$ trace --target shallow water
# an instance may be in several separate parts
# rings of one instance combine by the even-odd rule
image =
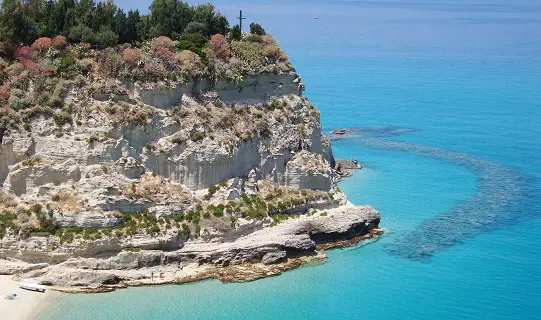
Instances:
[[[541,319],[541,251],[539,231],[541,227],[541,157],[541,2],[528,0],[417,1],[256,1],[214,1],[220,10],[233,18],[241,7],[247,17],[259,22],[278,38],[292,59],[308,88],[306,93],[321,111],[322,123],[326,132],[342,127],[361,128],[348,138],[332,141],[336,158],[357,158],[366,167],[339,184],[353,203],[374,205],[381,213],[385,235],[378,241],[361,247],[331,251],[327,263],[301,268],[279,276],[245,284],[221,284],[215,280],[180,286],[128,289],[106,294],[62,296],[38,319],[360,319]]]

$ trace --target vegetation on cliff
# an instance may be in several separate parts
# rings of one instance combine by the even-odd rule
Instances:
[[[113,4],[102,2],[96,4],[93,0],[29,1],[7,0],[2,2],[0,14],[0,34],[4,41],[0,42],[0,133],[8,126],[17,126],[26,130],[32,130],[27,124],[29,118],[38,114],[53,115],[58,126],[73,122],[76,111],[88,111],[92,107],[84,104],[77,106],[65,102],[66,96],[74,90],[84,90],[87,95],[108,94],[118,89],[118,81],[147,83],[166,82],[170,85],[203,79],[214,81],[221,79],[233,82],[240,82],[244,76],[265,73],[285,73],[293,71],[293,67],[274,39],[266,34],[259,24],[252,25],[253,34],[246,34],[229,32],[228,23],[210,4],[191,6],[181,1],[158,0],[153,2],[148,16],[140,16],[138,12],[130,11],[127,15]],[[116,105],[109,112],[115,114],[125,113],[131,115],[129,120],[144,123],[149,112],[141,106],[124,106],[119,111]],[[108,34],[116,41],[104,40],[101,46],[95,47],[96,39],[106,39]]]

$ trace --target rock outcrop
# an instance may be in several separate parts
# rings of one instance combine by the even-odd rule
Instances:
[[[22,261],[9,263],[10,268],[5,267],[3,272],[19,271],[20,276],[34,278],[44,284],[63,287],[78,286],[91,287],[148,277],[148,272],[156,267],[177,270],[194,265],[212,265],[222,267],[250,263],[276,264],[298,256],[315,255],[317,244],[364,235],[379,224],[379,214],[371,207],[345,206],[331,211],[325,216],[303,216],[288,221],[275,227],[262,229],[241,237],[233,241],[192,241],[178,243],[179,249],[172,251],[149,247],[136,252],[121,250],[128,243],[94,243],[93,252],[71,254],[65,261],[54,264],[49,260],[49,264],[39,264],[39,268],[31,269]],[[54,254],[37,246],[25,245],[36,249],[32,256]],[[31,254],[27,251],[21,258]],[[27,244],[34,240],[26,240]]]
[[[302,94],[304,86],[294,73],[250,76],[235,84],[221,80],[215,83],[205,80],[167,87],[158,84],[118,83],[116,93],[88,95],[85,88],[72,88],[66,98],[75,116],[65,121],[59,118],[61,111],[52,114],[37,112],[28,117],[27,130],[10,129],[3,132],[0,156],[0,272],[35,278],[44,284],[66,287],[93,287],[148,278],[148,271],[163,268],[174,274],[193,270],[185,276],[193,276],[211,268],[234,266],[259,265],[264,274],[278,272],[271,265],[296,265],[295,258],[319,255],[316,245],[365,235],[379,224],[379,215],[372,207],[352,207],[336,186],[337,178],[330,142],[322,136],[318,110]]]

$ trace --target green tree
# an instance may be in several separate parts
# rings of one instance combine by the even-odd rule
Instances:
[[[267,34],[260,24],[256,23],[251,23],[250,26],[250,33],[259,35],[262,36]]]
[[[96,43],[103,46],[109,47],[113,46],[118,43],[119,35],[114,32],[104,27],[99,33],[95,34],[95,43]]]
[[[199,22],[191,21],[193,22],[189,22],[185,29],[183,31],[184,34],[206,34],[208,33],[207,29],[208,29],[206,24]]]
[[[230,34],[230,38],[231,40],[240,41],[242,38],[242,33],[239,25],[235,25],[231,30]]]
[[[203,47],[207,44],[208,40],[200,34],[194,33],[186,34],[181,36],[178,43],[178,47],[179,51],[185,50],[189,50],[201,56],[202,55]]]
[[[193,8],[193,21],[205,24],[207,28],[205,35],[208,36],[216,34],[227,34],[229,30],[229,23],[226,18],[219,13],[215,11],[215,8],[212,4],[208,3],[206,4],[199,5]]]
[[[150,12],[150,22],[149,35],[151,36],[166,35],[171,37],[173,33],[181,34],[192,19],[192,10],[188,4],[182,1],[176,0],[154,0],[149,8]]]

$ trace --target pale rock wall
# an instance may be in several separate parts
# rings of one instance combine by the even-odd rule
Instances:
[[[35,145],[34,141],[31,137],[15,135],[12,137],[3,136],[0,147],[0,185],[2,185],[7,177],[10,171],[10,166],[19,162],[31,156],[35,153]]]
[[[97,211],[86,211],[84,212],[63,212],[61,213],[57,212],[52,216],[55,220],[57,225],[63,227],[69,227],[76,226],[86,228],[108,228],[113,227],[119,224],[123,220],[114,214]]]
[[[196,96],[207,91],[215,91],[220,99],[227,104],[233,104],[246,103],[244,104],[256,103],[269,100],[272,96],[279,97],[292,94],[299,94],[299,84],[293,81],[298,77],[294,74],[263,74],[255,76],[247,76],[241,83],[232,83],[225,80],[218,80],[216,84],[212,84],[206,79],[195,82],[191,81],[186,84],[178,84],[171,88],[163,84],[159,89],[153,88],[146,88],[139,84],[133,85],[133,98],[138,99],[147,104],[163,109],[169,109],[180,104],[182,100],[183,95]]]
[[[46,163],[40,163],[26,167],[17,165],[17,167],[12,168],[4,183],[4,188],[10,192],[18,196],[28,193],[29,190],[35,190],[39,187],[51,183],[56,185],[70,181],[75,182],[80,181],[81,173],[78,166],[76,166],[73,160],[68,160],[63,163],[53,165]]]

